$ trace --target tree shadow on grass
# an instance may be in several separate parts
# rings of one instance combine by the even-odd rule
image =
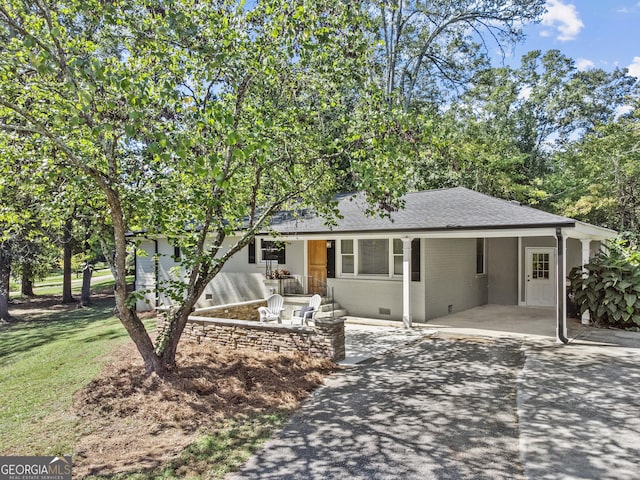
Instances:
[[[74,338],[83,330],[100,325],[113,318],[113,312],[114,302],[112,296],[96,299],[90,307],[80,308],[74,305],[48,310],[37,309],[35,313],[31,313],[29,309],[22,310],[16,317],[16,321],[0,327],[0,366],[11,362],[16,356],[27,353],[47,343]],[[96,330],[95,335],[90,333],[83,335],[83,341],[96,341],[102,338],[114,338],[121,336],[115,331]]]

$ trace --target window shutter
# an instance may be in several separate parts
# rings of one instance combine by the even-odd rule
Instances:
[[[327,278],[336,278],[336,240],[332,240],[327,243]]]
[[[411,243],[411,280],[419,282],[421,275],[421,266],[420,243],[420,239],[413,239]]]
[[[251,264],[255,264],[256,262],[256,244],[255,239],[252,239],[248,245],[248,263]]]

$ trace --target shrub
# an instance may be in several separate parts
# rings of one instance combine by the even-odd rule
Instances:
[[[573,268],[569,275],[572,297],[581,314],[588,310],[592,320],[598,325],[603,325],[621,328],[640,327],[640,253],[634,248],[619,243],[612,245],[609,253],[601,252],[584,267],[588,270],[584,274],[580,267]]]

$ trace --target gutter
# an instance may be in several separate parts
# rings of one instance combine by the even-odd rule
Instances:
[[[564,277],[565,275],[564,267],[565,263],[565,244],[561,226],[556,228],[557,250],[557,328],[557,340],[566,345],[569,341],[565,335],[566,322],[565,313],[565,301],[566,293]]]
[[[419,227],[393,228],[375,228],[342,230],[338,228],[331,229],[331,228],[303,231],[279,231],[275,228],[270,232],[262,232],[263,235],[269,235],[275,232],[280,236],[309,235],[317,235],[338,234],[342,235],[351,234],[382,234],[405,233],[409,232],[418,234],[423,233],[442,233],[460,231],[491,230],[497,231],[502,230],[529,229],[560,228],[560,227],[571,228],[576,227],[576,222],[572,221],[557,223],[531,224],[497,225],[473,226],[468,226],[450,225],[443,227],[431,227],[425,228]]]

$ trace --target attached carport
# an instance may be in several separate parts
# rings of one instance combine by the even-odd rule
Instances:
[[[547,340],[556,338],[556,330],[557,326],[555,309],[549,308],[537,308],[503,305],[494,305],[488,304],[432,320],[427,323],[428,327],[449,335],[503,337],[518,337],[539,340]],[[582,334],[586,328],[577,319],[569,318],[567,322],[568,338],[573,338]]]

